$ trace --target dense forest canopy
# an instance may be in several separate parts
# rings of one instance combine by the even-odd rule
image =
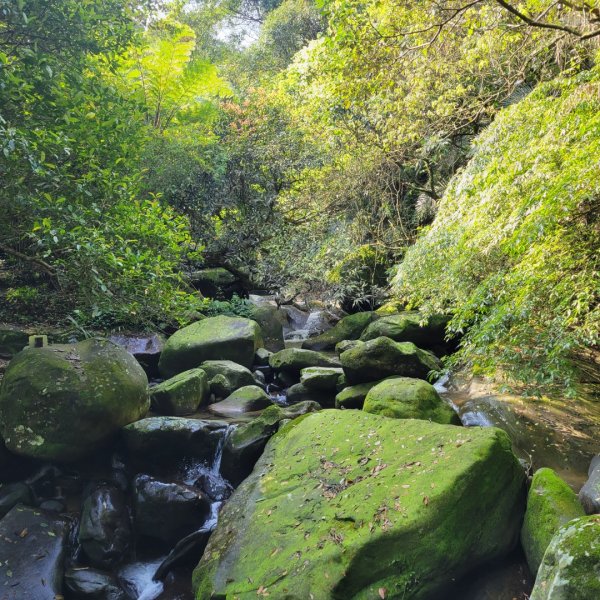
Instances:
[[[315,297],[339,303],[348,311],[378,307],[386,301],[452,315],[451,332],[466,335],[455,361],[492,374],[500,369],[518,380],[573,384],[575,358],[598,347],[600,283],[597,161],[600,136],[597,57],[600,32],[599,1],[556,2],[549,0],[421,0],[207,0],[133,3],[122,0],[0,0],[0,256],[9,265],[10,283],[0,310],[2,320],[69,320],[82,327],[159,327],[186,322],[195,314],[221,310],[188,287],[183,272],[201,266],[226,267],[252,289],[268,289],[286,298]],[[225,310],[244,311],[243,303],[234,303]]]

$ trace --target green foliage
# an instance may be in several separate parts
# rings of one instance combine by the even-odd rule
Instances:
[[[600,241],[598,202],[600,195],[595,158],[600,150],[600,70],[596,67],[587,73],[546,83],[520,103],[500,113],[496,121],[477,140],[475,154],[463,172],[453,180],[440,205],[436,220],[408,252],[395,277],[395,289],[400,298],[430,314],[442,311],[453,314],[450,331],[466,333],[459,352],[452,361],[469,363],[476,372],[492,374],[502,370],[514,379],[547,386],[556,385],[571,387],[577,381],[571,359],[586,347],[598,348],[600,325],[600,264],[598,252]]]

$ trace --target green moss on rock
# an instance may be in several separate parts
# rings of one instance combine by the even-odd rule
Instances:
[[[377,316],[374,312],[360,312],[343,318],[332,328],[317,336],[306,340],[302,343],[302,348],[319,351],[324,350],[333,350],[339,342],[346,340],[357,340],[365,329]]]
[[[150,389],[151,404],[154,410],[165,415],[182,416],[192,414],[197,410],[199,406],[207,400],[209,391],[208,379],[206,373],[200,368],[185,371]]]
[[[255,352],[262,344],[260,326],[254,321],[238,317],[218,316],[201,320],[176,332],[168,339],[159,361],[159,370],[164,377],[171,377],[183,371],[198,367],[206,360],[230,360],[248,368],[252,366]]]
[[[545,552],[552,538],[561,526],[573,519],[584,515],[583,509],[575,493],[551,468],[541,468],[534,474],[528,496],[525,517],[521,533],[521,541],[531,572],[535,575],[538,570]]]
[[[325,391],[336,391],[340,377],[343,376],[343,371],[341,368],[321,367],[310,367],[308,368],[302,369],[300,376],[300,383],[310,389]]]
[[[576,518],[563,526],[552,539],[544,555],[531,596],[531,600],[595,600],[600,597],[600,515]]]
[[[382,381],[370,389],[365,398],[363,409],[367,413],[378,414],[395,419],[423,419],[445,424],[461,424],[458,416],[449,405],[442,400],[433,386],[424,380],[404,377],[392,377]]]
[[[287,348],[270,356],[269,363],[272,368],[278,371],[281,371],[298,376],[303,369],[311,367],[331,367],[335,368],[341,366],[337,358],[320,353],[315,351],[297,348]]]
[[[336,395],[335,402],[335,408],[342,409],[362,409],[364,404],[365,399],[368,393],[373,387],[379,383],[378,381],[374,381],[350,386],[345,388]]]
[[[263,389],[255,385],[249,385],[241,388],[235,391],[223,401],[213,404],[208,407],[209,411],[219,415],[230,416],[234,416],[245,413],[265,409],[273,404],[272,400]]]
[[[286,425],[270,442],[250,477],[245,480],[222,510],[218,526],[193,577],[196,599],[250,600],[266,592],[271,597],[289,600],[324,599],[378,599],[380,588],[386,588],[386,599],[425,599],[480,563],[501,556],[512,548],[517,538],[523,509],[524,475],[505,432],[494,428],[466,429],[414,420],[395,420],[356,411],[323,411]]]
[[[206,372],[209,382],[210,391],[218,398],[225,398],[241,387],[255,385],[256,382],[250,370],[243,366],[228,360],[212,360],[201,363],[201,368]]]

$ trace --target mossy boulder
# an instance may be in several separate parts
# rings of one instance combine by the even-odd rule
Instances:
[[[256,349],[262,346],[260,326],[254,321],[240,317],[218,316],[201,320],[186,327],[176,332],[167,340],[159,361],[159,369],[164,378],[169,378],[183,371],[198,367],[206,360],[230,360],[248,368],[252,366]]]
[[[431,353],[421,349],[410,342],[395,342],[389,338],[379,337],[359,345],[344,352],[340,356],[340,360],[349,384],[362,383],[386,378],[394,375],[426,379],[429,372],[439,370],[441,365],[438,359]]]
[[[226,269],[221,267],[213,267],[194,271],[188,274],[188,278],[191,284],[203,295],[211,298],[222,299],[229,299],[235,294],[243,293],[243,287],[241,283],[235,275]]]
[[[167,415],[182,416],[192,414],[208,399],[209,389],[208,379],[205,371],[199,368],[181,372],[172,378],[150,389],[150,397],[152,408],[162,414]]]
[[[572,520],[561,528],[553,537],[544,555],[530,599],[535,600],[595,600],[600,597],[600,516],[593,515]]]
[[[338,343],[335,347],[335,351],[338,356],[344,352],[353,348],[355,348],[365,343],[358,340],[345,340]]]
[[[443,315],[437,315],[426,317],[415,311],[406,311],[401,313],[384,316],[372,322],[365,330],[359,338],[363,341],[368,341],[380,337],[386,337],[398,342],[411,342],[421,348],[436,349],[445,346],[445,330],[450,318]]]
[[[521,541],[531,572],[535,575],[538,570],[545,552],[553,536],[563,525],[573,519],[584,515],[584,511],[574,492],[551,468],[541,468],[534,474],[528,496],[527,505],[523,526],[521,532]]]
[[[108,340],[91,339],[72,345],[53,345],[42,348],[27,348],[13,358],[8,367],[0,389],[0,423],[2,436],[8,449],[17,454],[45,460],[69,461],[78,459],[94,450],[122,427],[141,418],[148,411],[149,403],[146,374],[133,356]]]
[[[305,340],[302,345],[302,348],[319,351],[322,350],[333,350],[339,342],[346,340],[357,340],[365,329],[377,316],[372,312],[360,312],[355,314],[349,315],[343,318],[332,328],[323,333],[318,336]]]
[[[255,385],[256,382],[252,373],[249,369],[232,361],[224,360],[212,360],[201,363],[201,369],[206,372],[209,382],[210,392],[218,398],[226,398],[236,390],[244,386]]]
[[[342,409],[362,409],[364,404],[365,399],[368,393],[373,387],[379,383],[378,381],[374,381],[347,387],[338,393],[335,398],[335,408]]]
[[[343,375],[343,371],[341,367],[337,368],[327,367],[310,367],[308,368],[302,369],[300,376],[300,383],[311,389],[323,391],[336,391],[340,379]]]
[[[0,358],[11,358],[24,349],[24,347],[28,345],[29,337],[28,333],[17,328],[3,325],[4,326],[0,326]]]
[[[258,348],[255,354],[254,361],[254,366],[258,366],[269,367],[269,359],[273,352],[265,348]]]
[[[285,347],[283,335],[283,328],[288,325],[287,314],[276,305],[266,304],[255,305],[251,307],[250,314],[251,318],[258,323],[261,329],[265,348],[273,352],[281,351]]]
[[[287,402],[291,404],[295,404],[306,401],[311,401],[318,402],[322,407],[329,408],[333,408],[335,403],[335,390],[326,391],[307,387],[305,384],[299,383],[291,386],[286,390],[286,394]]]
[[[273,400],[269,397],[263,389],[255,385],[249,385],[241,388],[235,391],[223,401],[213,404],[209,406],[209,411],[222,416],[236,416],[244,413],[258,411],[264,409],[273,404]]]
[[[219,523],[193,576],[196,598],[254,599],[264,590],[272,597],[293,600],[343,598],[378,599],[383,588],[387,599],[427,599],[476,566],[506,554],[516,543],[523,509],[524,475],[505,432],[495,428],[465,429],[416,420],[394,420],[362,412],[346,411],[323,411],[291,422],[272,438],[250,477],[241,485],[221,511]]]
[[[405,377],[393,377],[384,380],[372,387],[365,398],[363,409],[367,413],[378,414],[391,418],[402,419],[422,419],[444,424],[461,424],[458,416],[449,405],[444,402],[432,385],[423,380]]]
[[[298,377],[302,369],[312,367],[331,367],[336,368],[341,366],[337,358],[311,350],[296,348],[288,348],[272,355],[269,359],[270,366],[277,371],[282,371]]]

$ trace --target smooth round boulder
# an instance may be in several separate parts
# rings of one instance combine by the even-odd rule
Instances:
[[[150,389],[150,399],[152,408],[163,415],[182,416],[193,414],[201,404],[207,401],[209,392],[208,378],[204,370],[197,368],[180,373]]]
[[[167,340],[159,361],[159,369],[164,378],[169,378],[183,371],[198,367],[205,361],[212,360],[229,360],[248,368],[252,366],[255,352],[262,344],[260,326],[254,321],[240,317],[218,316],[203,319],[177,331]]]
[[[600,597],[600,516],[593,515],[578,518],[568,522],[553,537],[544,555],[531,595],[529,600],[595,600]]]
[[[534,474],[528,496],[524,521],[521,531],[521,542],[531,572],[535,575],[538,570],[545,552],[555,533],[565,524],[573,519],[584,516],[584,511],[574,492],[551,468],[541,468]]]
[[[207,375],[209,383],[210,392],[218,398],[225,398],[238,389],[242,387],[256,384],[253,374],[249,369],[237,363],[227,360],[213,360],[202,362],[201,367]]]
[[[146,374],[132,355],[110,341],[101,339],[89,339],[73,345],[55,345],[39,348],[26,348],[10,362],[0,389],[0,423],[2,436],[8,449],[17,454],[43,460],[72,461],[80,458],[91,452],[122,427],[141,418],[148,411],[149,403]]]
[[[273,404],[273,400],[269,397],[263,389],[255,385],[245,386],[235,391],[223,401],[213,404],[208,407],[209,411],[218,415],[233,417],[249,412],[254,412],[264,409]]]
[[[444,402],[432,385],[420,379],[404,377],[393,377],[384,380],[371,388],[365,398],[363,409],[366,412],[397,419],[421,419],[443,424],[461,424],[458,416],[449,405]]]
[[[410,342],[395,342],[389,338],[381,337],[362,343],[342,353],[339,357],[348,382],[352,385],[386,378],[392,376],[402,376],[426,379],[430,371],[437,371],[441,369],[441,362],[431,353],[421,349]]]

